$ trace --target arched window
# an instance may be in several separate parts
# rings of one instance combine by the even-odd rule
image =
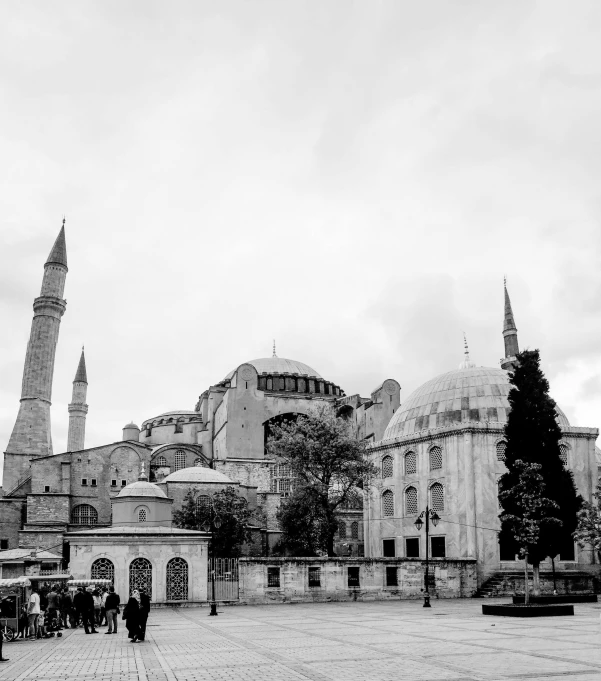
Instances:
[[[430,470],[436,470],[442,468],[442,450],[439,446],[435,446],[430,449],[429,453],[430,463]]]
[[[341,539],[346,539],[347,537],[346,524],[344,521],[340,521],[338,529],[339,537]]]
[[[138,522],[146,522],[147,518],[147,513],[146,509],[143,508],[138,510]]]
[[[357,540],[359,537],[359,526],[358,522],[355,521],[351,523],[351,539],[353,539]]]
[[[177,450],[174,457],[174,471],[180,470],[186,467],[186,456],[184,450]]]
[[[92,563],[91,570],[91,579],[106,579],[114,581],[114,564],[108,558],[99,558]]]
[[[200,495],[195,499],[196,510],[196,514],[201,515],[210,505],[210,497],[207,495]]]
[[[188,563],[183,559],[179,557],[175,557],[168,562],[166,570],[166,595],[168,601],[180,601],[188,599]]]
[[[165,467],[168,465],[167,460],[164,456],[160,455],[162,456],[157,457],[157,458],[154,463],[157,466],[161,467]]]
[[[385,456],[382,460],[382,478],[388,478],[393,476],[393,460],[391,456]]]
[[[562,443],[561,442],[559,446],[560,454],[560,458],[564,466],[567,466],[568,462],[568,448],[566,444]]]
[[[135,559],[130,563],[129,572],[129,587],[130,597],[134,590],[144,589],[144,590],[151,600],[152,598],[152,565],[147,559],[140,557]]]
[[[500,441],[496,443],[496,452],[497,460],[502,461],[504,462],[506,457],[506,450],[507,446],[506,442],[502,441]]]
[[[404,458],[405,462],[405,474],[408,475],[417,473],[417,457],[415,452],[411,451],[406,454]]]
[[[87,504],[82,504],[73,508],[72,513],[72,523],[80,525],[96,525],[98,522],[98,514],[95,508]]]
[[[382,495],[382,510],[384,516],[394,516],[394,496],[392,490],[385,490]]]
[[[430,506],[432,510],[441,512],[445,510],[444,497],[444,488],[442,484],[438,483],[433,483],[430,488]]]
[[[418,507],[417,488],[410,486],[405,491],[405,515],[414,515],[418,513]]]

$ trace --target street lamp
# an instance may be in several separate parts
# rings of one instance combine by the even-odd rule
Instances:
[[[211,506],[209,520],[204,523],[203,528],[205,532],[211,532],[211,538],[209,544],[209,559],[211,566],[211,578],[212,594],[211,601],[210,616],[218,616],[215,594],[215,558],[213,548],[213,538],[215,530],[219,529],[222,523],[220,517],[216,514]]]
[[[433,526],[436,527],[440,519],[440,518],[436,512],[427,506],[425,511],[421,512],[415,522],[415,526],[416,526],[419,532],[424,524],[422,519],[425,515],[426,550],[425,571],[425,578],[424,576],[425,585],[424,602],[423,607],[431,607],[430,601],[429,586],[429,524],[431,519]]]

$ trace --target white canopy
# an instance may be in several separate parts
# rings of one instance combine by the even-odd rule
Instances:
[[[80,579],[78,580],[75,579],[67,581],[67,586],[108,586],[112,584],[112,580],[106,579]]]
[[[0,579],[0,588],[20,587],[24,587],[31,586],[31,582],[29,578],[24,576],[10,579]]]

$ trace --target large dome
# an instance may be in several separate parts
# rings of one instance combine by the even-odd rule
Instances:
[[[508,395],[510,387],[508,373],[501,369],[482,367],[465,367],[437,376],[424,384],[412,393],[393,416],[383,436],[383,440],[410,435],[423,431],[470,422],[505,424],[509,410]],[[562,411],[557,407],[558,422],[561,427],[568,427],[569,423]]]
[[[276,374],[305,375],[317,378],[322,378],[320,374],[316,372],[313,368],[299,361],[277,357],[270,357],[251,360],[244,363],[253,365],[258,373]],[[232,370],[223,380],[228,380],[232,378],[236,370]]]

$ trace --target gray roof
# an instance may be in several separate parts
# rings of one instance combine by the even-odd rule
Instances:
[[[317,378],[322,378],[321,375],[308,365],[298,361],[279,357],[269,357],[250,360],[244,363],[253,365],[258,373],[277,374],[281,374],[285,373],[297,375],[306,375]],[[224,380],[230,380],[237,369],[228,373]]]
[[[19,560],[29,559],[32,553],[36,550],[32,548],[18,548],[16,549],[12,549],[0,551],[0,561]],[[62,560],[62,557],[56,554],[44,550],[36,551],[36,559],[43,560]]]
[[[117,496],[118,498],[129,497],[143,497],[166,498],[165,493],[156,484],[143,480],[138,480],[138,481],[127,485],[121,489]]]

